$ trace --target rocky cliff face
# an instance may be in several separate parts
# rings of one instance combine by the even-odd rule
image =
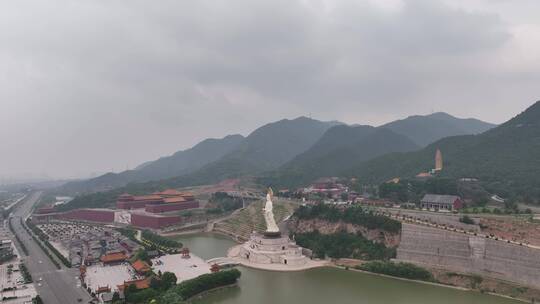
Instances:
[[[359,225],[356,225],[340,221],[336,222],[331,222],[319,219],[305,220],[291,219],[288,226],[289,230],[294,233],[305,233],[317,230],[322,234],[331,234],[343,231],[356,234],[360,234],[367,239],[380,243],[382,243],[387,247],[398,247],[400,240],[400,234],[389,233],[389,232],[378,229],[371,230]]]

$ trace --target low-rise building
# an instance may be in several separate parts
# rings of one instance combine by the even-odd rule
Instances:
[[[451,195],[426,194],[421,201],[421,206],[423,209],[434,210],[446,210],[450,211],[460,209],[463,207],[463,201],[459,196]]]
[[[117,208],[126,210],[137,209],[144,209],[148,212],[153,213],[158,213],[183,210],[188,209],[199,208],[199,202],[194,198],[193,194],[186,192],[182,192],[172,189],[171,189],[160,192],[156,192],[150,195],[134,196],[126,193],[119,196],[117,200]]]

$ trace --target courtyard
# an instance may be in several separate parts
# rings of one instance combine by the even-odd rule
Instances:
[[[126,281],[130,281],[136,279],[143,278],[138,276],[130,265],[126,263],[122,264],[113,266],[103,266],[97,265],[91,266],[86,269],[86,275],[85,282],[87,286],[92,292],[96,292],[99,287],[110,287],[111,291],[117,290],[117,286],[122,284]]]
[[[161,272],[162,273],[167,272],[171,272],[175,274],[178,280],[177,283],[187,280],[195,278],[203,274],[210,273],[210,265],[206,261],[199,257],[192,255],[188,258],[182,257],[182,254],[174,254],[172,255],[166,255],[152,260],[152,267],[155,273]]]

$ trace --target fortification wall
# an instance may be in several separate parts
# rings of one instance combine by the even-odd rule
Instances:
[[[476,236],[442,230],[434,228],[403,223],[401,241],[397,251],[397,260],[422,265],[436,267],[464,273],[477,274],[503,280],[511,281],[531,287],[540,288],[540,250]]]

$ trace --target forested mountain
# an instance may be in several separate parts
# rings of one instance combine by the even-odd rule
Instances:
[[[178,152],[168,157],[161,158],[155,161],[142,164],[134,170],[127,171],[117,174],[111,173],[89,180],[68,183],[57,192],[62,193],[76,193],[102,191],[122,187],[130,183],[159,182],[170,185],[182,185],[212,183],[228,178],[254,174],[277,168],[314,144],[328,128],[341,123],[335,122],[324,122],[304,117],[300,117],[292,120],[286,119],[267,124],[257,129],[245,138],[240,135],[233,135],[220,139],[207,139],[190,149]]]
[[[321,139],[305,152],[299,155],[276,171],[271,173],[265,178],[261,178],[261,182],[266,184],[294,186],[295,187],[309,182],[321,177],[339,175],[353,164],[357,164],[363,161],[392,152],[402,152],[415,150],[419,148],[416,144],[406,137],[387,129],[368,126],[350,126],[343,125],[333,127],[326,132]]]
[[[157,160],[145,163],[139,166],[134,170],[130,170],[119,173],[110,173],[94,178],[87,180],[68,183],[61,188],[65,192],[88,192],[105,190],[120,187],[133,182],[142,182],[165,179],[190,173],[199,169],[205,165],[222,157],[238,147],[245,138],[241,135],[230,135],[220,139],[206,139],[189,149],[177,152],[170,156],[160,158]]]
[[[423,147],[445,137],[460,135],[470,135],[482,133],[496,126],[473,118],[465,119],[457,118],[446,113],[439,112],[429,115],[421,116],[419,115],[411,116],[404,119],[391,122],[380,127],[389,129],[397,133],[408,137],[418,145]]]
[[[437,147],[442,151],[444,166],[440,176],[456,178],[469,177],[478,178],[487,190],[505,197],[512,196],[520,196],[526,198],[540,198],[540,102],[537,102],[525,111],[507,122],[480,135],[456,136],[442,139],[419,151],[406,153],[396,153],[379,157],[369,161],[361,163],[354,168],[346,172],[347,175],[359,177],[361,181],[378,183],[394,177],[414,177],[417,173],[433,168],[434,157]]]
[[[225,179],[246,176],[264,176],[259,179],[264,185],[275,184],[287,186],[294,186],[305,183],[322,176],[352,174],[351,167],[359,168],[366,161],[391,152],[401,152],[414,150],[432,139],[438,139],[446,134],[478,133],[492,125],[475,120],[462,120],[443,113],[436,113],[428,116],[414,116],[376,128],[369,126],[349,126],[336,122],[324,122],[303,117],[290,120],[286,119],[265,125],[257,129],[245,138],[239,135],[229,136],[219,140],[206,140],[192,148],[152,162],[143,163],[134,170],[115,174],[110,173],[94,179],[68,184],[58,192],[89,192],[113,189],[115,194],[119,191],[143,192],[157,189],[214,183]],[[426,150],[424,159],[417,162],[431,165],[433,158],[432,152]],[[85,200],[93,200],[90,196],[77,201],[83,206]],[[378,166],[373,162],[369,167],[379,171]],[[380,176],[394,176],[393,172],[384,173]],[[101,204],[102,198],[96,198],[96,205]],[[117,189],[130,183],[127,188]],[[389,158],[401,157],[394,154]],[[419,166],[413,166],[415,172]],[[409,136],[417,139],[412,141]],[[379,179],[379,175],[372,178]]]
[[[332,122],[324,122],[304,117],[300,117],[292,120],[282,120],[262,126],[253,132],[240,144],[238,148],[216,161],[205,166],[196,172],[183,177],[179,177],[178,180],[187,181],[181,183],[210,183],[219,181],[228,178],[257,174],[266,171],[275,169],[289,161],[297,155],[305,151],[310,147],[331,127],[340,123]]]

